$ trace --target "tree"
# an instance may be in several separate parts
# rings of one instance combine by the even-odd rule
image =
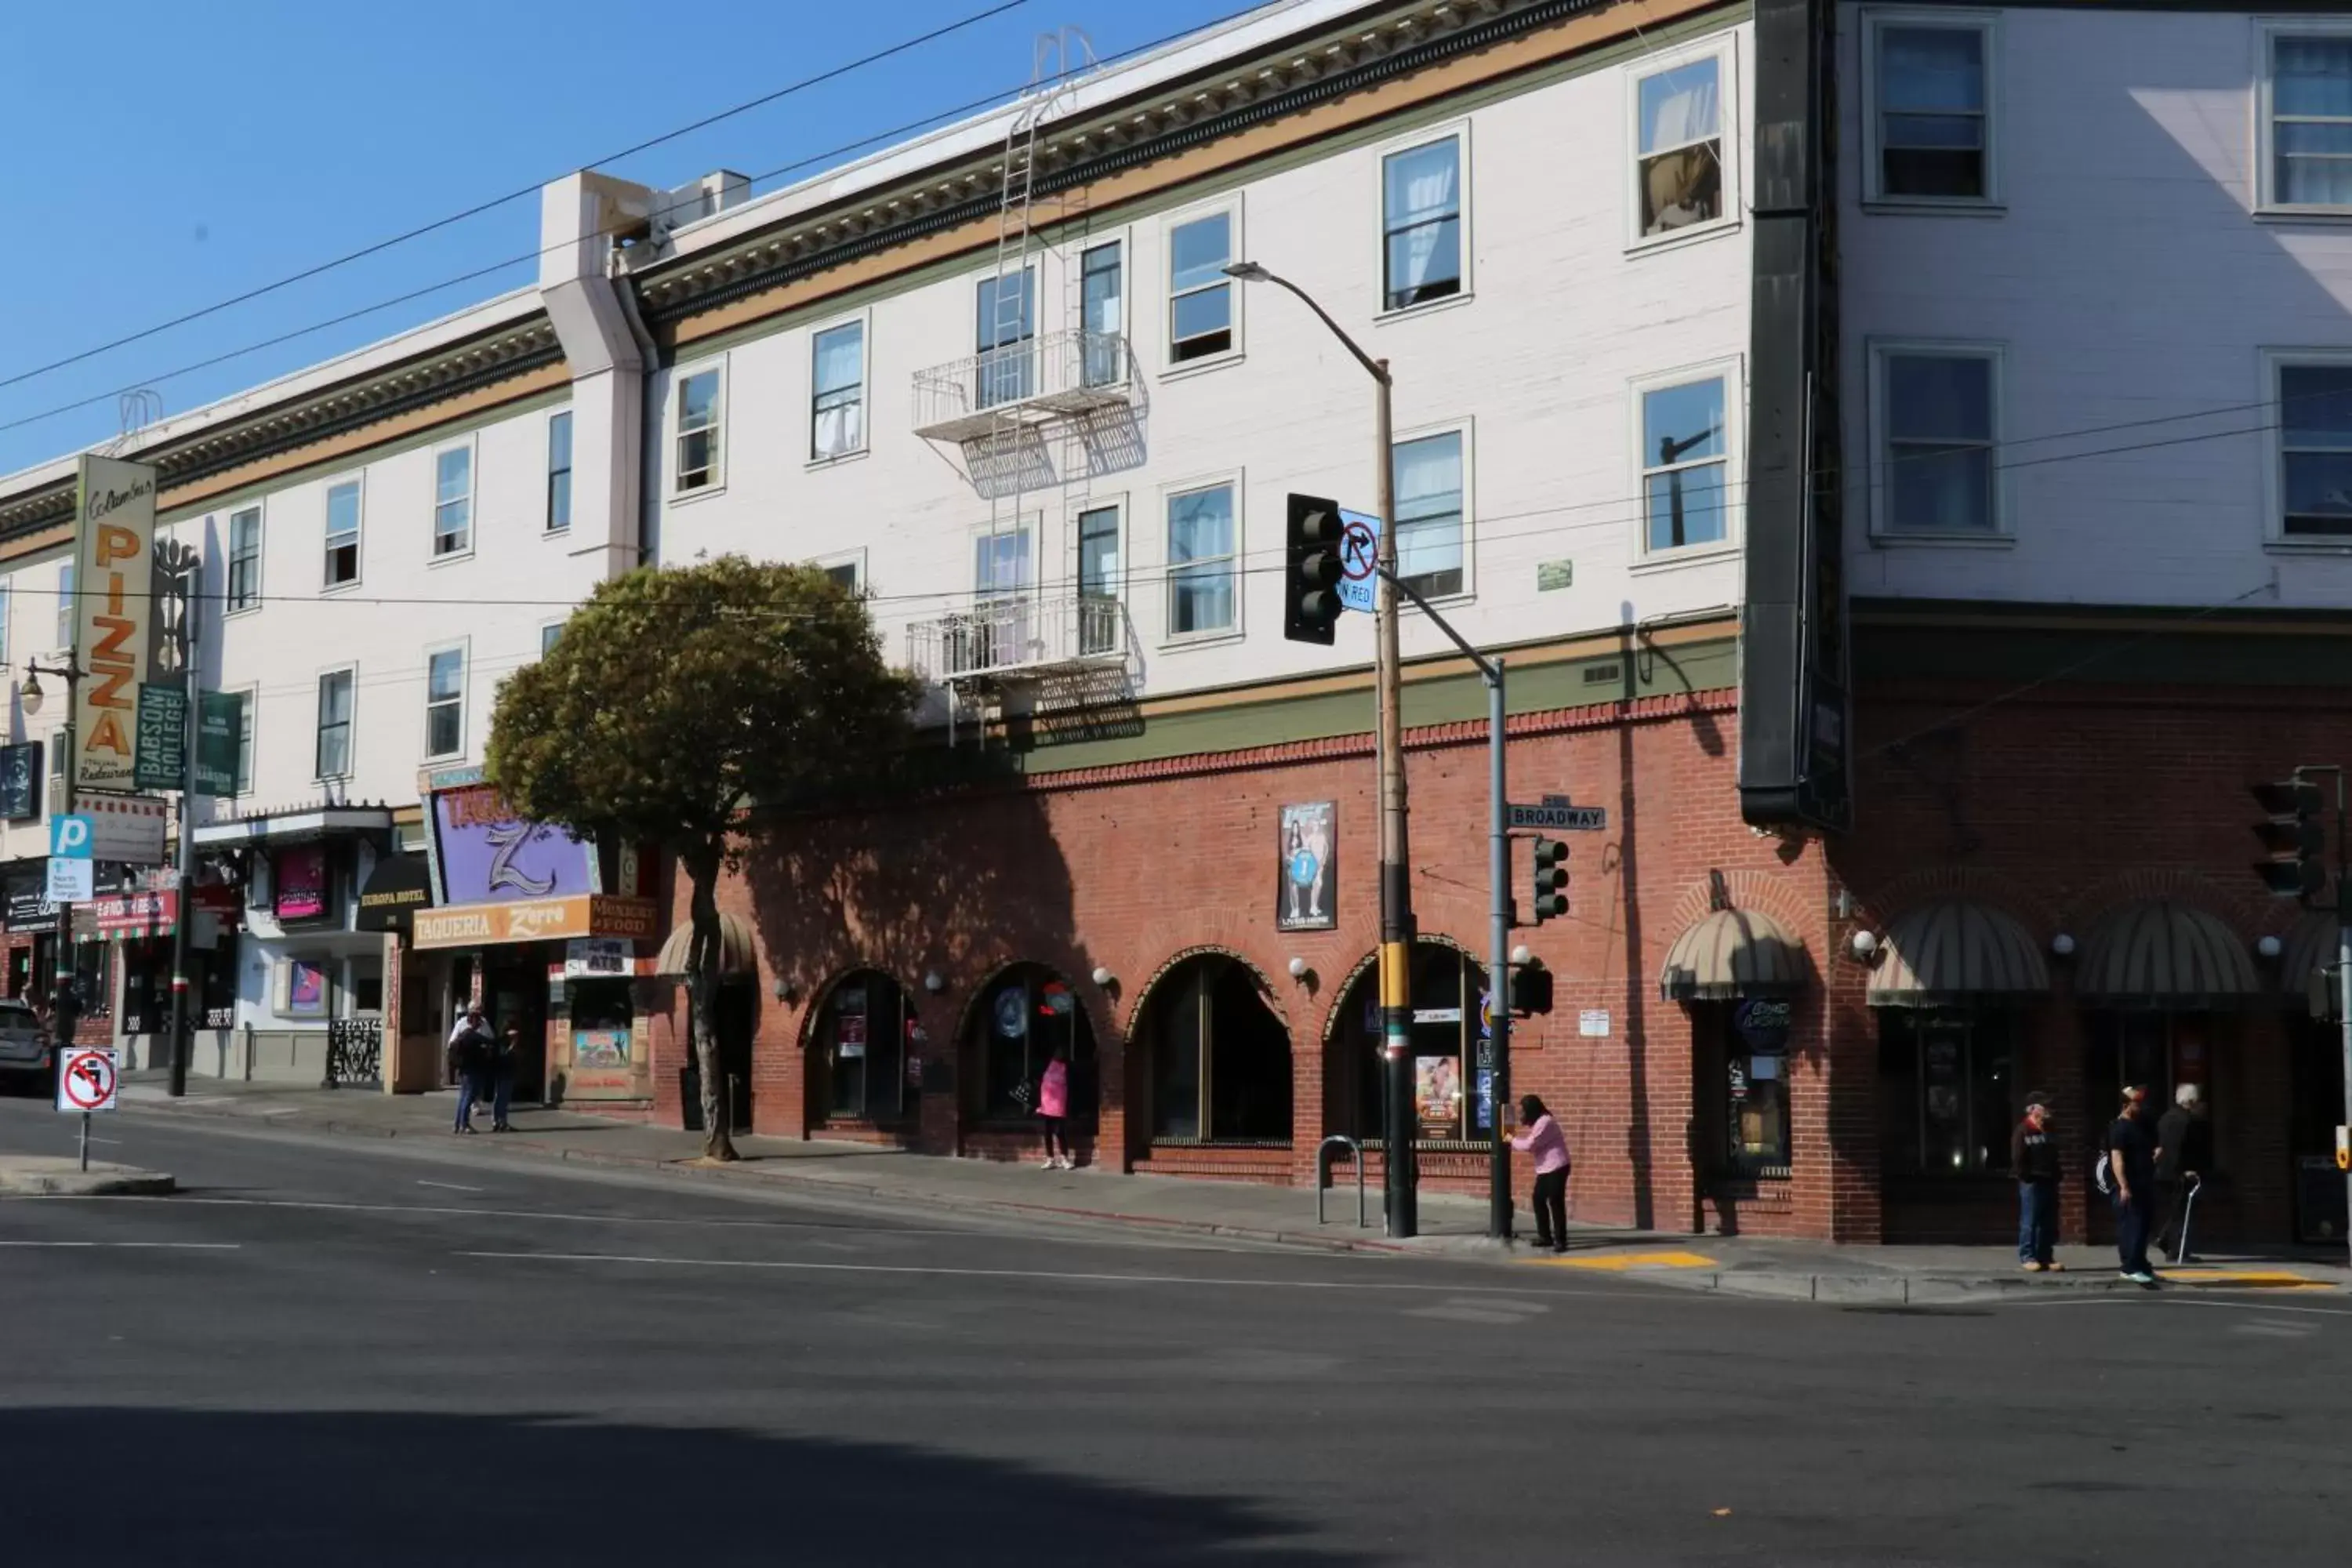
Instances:
[[[871,784],[901,753],[918,688],[912,678],[888,667],[863,600],[814,566],[758,563],[730,555],[684,567],[642,568],[603,584],[568,622],[546,657],[509,676],[499,692],[487,755],[488,773],[522,817],[563,825],[583,837],[664,848],[690,883],[691,935],[686,980],[709,1159],[734,1160],[714,1026],[721,943],[716,887],[722,872],[738,867],[755,817]]]

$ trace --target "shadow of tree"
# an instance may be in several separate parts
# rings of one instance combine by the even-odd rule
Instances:
[[[1008,1463],[893,1444],[584,1422],[562,1415],[38,1407],[11,1410],[0,1426],[0,1458],[17,1475],[50,1469],[66,1455],[140,1454],[161,1458],[131,1485],[22,1487],[0,1510],[14,1563],[257,1564],[329,1561],[349,1568],[441,1562],[516,1565],[856,1563],[867,1566],[1031,1564],[1056,1541],[1135,1568],[1167,1568],[1211,1560],[1242,1568],[1346,1568],[1370,1559],[1287,1542],[1301,1527],[1253,1502],[1124,1487]]]

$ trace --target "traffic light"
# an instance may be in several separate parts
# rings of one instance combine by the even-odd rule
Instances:
[[[2326,841],[2321,787],[2315,782],[2297,778],[2251,786],[2254,798],[2268,816],[2252,829],[2267,852],[2264,858],[2252,862],[2259,876],[2273,896],[2304,899],[2315,897],[2325,888],[2327,878],[2322,860]]]
[[[1554,1004],[1553,976],[1547,968],[1533,963],[1513,968],[1507,976],[1508,1009],[1514,1016],[1521,1017],[1550,1014]]]
[[[1569,847],[1563,841],[1539,837],[1531,841],[1534,871],[1533,920],[1538,926],[1549,920],[1564,917],[1568,911],[1569,872],[1565,865]]]
[[[1285,597],[1285,638],[1331,647],[1335,640],[1335,626],[1343,607],[1338,591],[1343,570],[1341,549],[1344,531],[1337,501],[1294,494],[1287,498]]]

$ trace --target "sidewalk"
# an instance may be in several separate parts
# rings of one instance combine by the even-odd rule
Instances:
[[[473,1139],[481,1150],[659,1173],[685,1179],[775,1185],[923,1209],[1126,1225],[1331,1250],[1434,1256],[1520,1267],[1633,1276],[1669,1287],[1826,1303],[1901,1305],[2015,1298],[2021,1293],[2137,1289],[2118,1278],[2111,1248],[2061,1247],[2062,1274],[2023,1274],[2009,1247],[1890,1247],[1683,1235],[1572,1223],[1571,1252],[1559,1258],[1487,1240],[1485,1200],[1424,1194],[1419,1202],[1420,1237],[1403,1243],[1384,1237],[1378,1189],[1367,1193],[1368,1227],[1357,1227],[1354,1183],[1345,1177],[1323,1200],[1328,1223],[1317,1225],[1315,1194],[1306,1189],[1128,1174],[1099,1169],[1045,1173],[1030,1165],[925,1156],[858,1143],[738,1136],[739,1163],[703,1163],[700,1135],[562,1110],[518,1110],[515,1133]],[[159,1075],[131,1075],[122,1096],[135,1112],[218,1117],[344,1136],[450,1140],[455,1093],[390,1097],[368,1089],[332,1090],[195,1080],[182,1101],[169,1100]],[[2348,1279],[2341,1256],[2215,1254],[2189,1268],[2159,1270],[2173,1287],[2341,1292]],[[1518,1227],[1528,1226],[1522,1193]]]

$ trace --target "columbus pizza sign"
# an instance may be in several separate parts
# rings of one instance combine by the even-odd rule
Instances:
[[[74,766],[77,788],[133,793],[139,687],[148,679],[152,626],[157,612],[153,560],[157,472],[150,466],[85,454],[81,460],[73,622],[84,675],[76,688]]]

